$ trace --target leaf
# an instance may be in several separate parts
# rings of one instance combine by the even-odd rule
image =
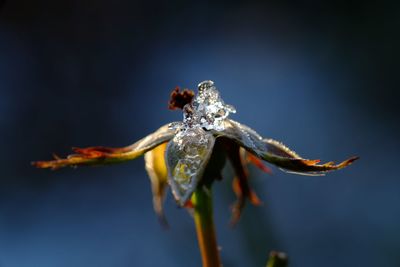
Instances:
[[[73,151],[77,153],[64,158],[59,158],[58,156],[54,156],[54,160],[32,162],[33,165],[39,168],[47,168],[56,169],[67,166],[90,165],[99,165],[119,163],[135,159],[157,146],[172,139],[176,130],[169,127],[169,125],[165,125],[153,133],[131,145],[126,147],[118,148],[100,147],[100,146],[84,148],[73,148]]]
[[[188,201],[195,190],[202,177],[213,150],[215,139],[211,133],[205,131],[201,128],[188,128],[177,134],[168,144],[166,154],[166,158],[168,173],[168,180],[175,198],[182,207]]]

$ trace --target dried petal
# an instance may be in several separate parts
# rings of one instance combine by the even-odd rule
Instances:
[[[281,143],[275,140],[271,139],[265,139],[264,141],[266,145],[266,153],[264,153],[262,158],[267,161],[274,164],[279,167],[290,173],[293,173],[307,175],[322,175],[326,172],[337,170],[341,169],[349,165],[360,157],[352,157],[336,165],[332,162],[322,164],[318,164],[321,160],[312,160],[304,159]]]
[[[175,129],[171,129],[168,125],[164,125],[155,132],[129,146],[120,148],[99,147],[77,148],[73,148],[73,151],[77,153],[70,155],[66,158],[60,158],[56,155],[52,161],[42,161],[32,162],[33,165],[39,168],[47,168],[56,169],[67,166],[90,165],[95,165],[112,164],[132,160],[140,156],[157,146],[172,139],[176,131]]]
[[[234,141],[244,148],[248,151],[255,155],[259,158],[261,158],[262,153],[260,152],[265,150],[265,145],[263,141],[261,136],[256,133],[255,131],[248,127],[230,119],[226,119],[224,122],[224,130],[220,131],[212,131],[216,137],[220,136],[228,138]]]
[[[169,142],[166,153],[166,158],[169,183],[175,198],[182,207],[191,197],[201,179],[211,155],[215,141],[215,139],[211,133],[205,131],[201,128],[195,127],[197,128],[188,128],[183,130],[179,133]]]
[[[164,154],[166,149],[167,143],[164,143],[160,145],[144,154],[146,172],[147,170],[151,183],[152,190],[153,196],[153,207],[161,222],[164,226],[168,226],[168,224],[163,211],[163,203],[165,199],[167,186],[168,186],[167,177],[168,176],[167,171]]]
[[[272,174],[272,170],[268,167],[257,157],[251,153],[250,153],[246,151],[245,155],[247,159],[247,162],[251,163],[261,170],[262,171],[269,174]]]
[[[235,194],[236,194],[237,200],[232,207],[232,213],[231,224],[234,225],[238,222],[241,216],[242,211],[245,205],[247,199],[254,205],[261,205],[262,203],[255,192],[250,186],[248,180],[248,171],[246,167],[245,157],[246,151],[237,144],[231,143],[227,149],[227,155],[234,169],[235,175],[236,175],[232,183],[232,187]]]
[[[332,161],[324,164],[317,164],[321,160],[309,160],[301,157],[279,142],[271,139],[262,139],[255,131],[248,127],[232,120],[225,120],[225,130],[220,132],[213,131],[216,136],[221,135],[230,138],[234,140],[247,150],[257,156],[257,157],[267,161],[289,172],[307,175],[322,175],[326,172],[341,169],[349,165],[359,158],[357,157],[353,157],[336,165]]]

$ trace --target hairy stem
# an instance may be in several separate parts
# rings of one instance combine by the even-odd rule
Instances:
[[[198,188],[193,195],[192,200],[194,207],[194,217],[199,246],[201,254],[202,259],[203,267],[221,267],[219,251],[217,244],[213,218],[212,196],[212,192],[210,187],[203,186]]]

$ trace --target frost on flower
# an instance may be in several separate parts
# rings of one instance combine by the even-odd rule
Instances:
[[[202,81],[198,86],[198,95],[194,99],[193,104],[187,104],[184,108],[184,124],[189,127],[199,127],[203,128],[207,130],[215,130],[220,131],[224,130],[223,121],[225,119],[229,116],[230,113],[235,113],[236,111],[234,107],[230,105],[226,105],[220,96],[219,92],[217,90],[212,81]]]
[[[220,131],[224,130],[224,126],[223,121],[228,117],[230,113],[237,113],[233,106],[225,104],[214,84],[212,81],[203,81],[198,86],[198,94],[191,103],[187,104],[183,107],[183,123],[176,123],[171,125],[172,128],[180,128],[181,132],[191,128],[203,128],[206,130],[213,130]]]
[[[323,175],[327,172],[344,168],[359,158],[352,157],[338,164],[331,162],[319,164],[319,160],[312,160],[301,157],[280,142],[267,138],[262,137],[252,129],[240,123],[230,119],[229,115],[236,112],[235,108],[224,103],[212,81],[203,81],[198,86],[198,93],[196,97],[193,91],[186,89],[181,92],[178,87],[172,92],[169,109],[183,109],[183,120],[163,126],[151,134],[129,146],[118,148],[102,147],[98,146],[83,148],[73,148],[75,153],[64,158],[56,156],[53,160],[32,162],[36,167],[56,169],[67,166],[96,165],[111,164],[133,160],[146,153],[146,167],[152,180],[155,206],[158,214],[162,214],[162,202],[167,182],[171,187],[176,200],[182,207],[187,202],[200,183],[205,171],[210,180],[217,179],[220,174],[209,173],[210,170],[222,169],[226,159],[230,160],[235,169],[234,190],[238,197],[238,215],[247,197],[253,204],[258,202],[247,183],[246,156],[247,154],[257,166],[262,166],[261,159],[289,172],[306,175]],[[212,159],[213,163],[206,171],[212,152],[216,152]]]
[[[202,172],[210,157],[215,138],[209,130],[221,131],[225,130],[224,121],[230,114],[236,112],[234,107],[224,103],[212,81],[203,81],[198,86],[198,93],[191,103],[186,104],[183,108],[183,122],[171,124],[170,127],[178,130],[167,151],[174,151],[177,155],[168,155],[168,159],[172,161],[176,160],[176,162],[171,162],[170,166],[174,166],[173,170],[170,170],[172,180],[169,180],[175,194],[179,194],[178,199],[187,199],[192,193],[201,177]]]

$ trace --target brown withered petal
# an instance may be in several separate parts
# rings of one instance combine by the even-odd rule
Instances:
[[[321,160],[313,160],[305,159],[279,142],[271,139],[264,139],[253,130],[251,128],[229,119],[225,121],[225,130],[221,132],[215,132],[215,135],[228,137],[235,141],[247,150],[257,156],[257,157],[275,165],[289,172],[298,174],[309,175],[322,175],[327,172],[341,169],[349,165],[359,158],[357,157],[353,157],[335,165],[332,161],[324,164],[318,164]]]
[[[237,198],[236,202],[232,205],[232,213],[231,224],[235,225],[239,220],[247,199],[254,205],[261,205],[262,203],[255,192],[250,186],[248,180],[248,171],[246,167],[246,163],[245,159],[246,155],[246,151],[237,144],[233,143],[226,147],[227,153],[226,153],[231,163],[235,173],[235,176],[232,182],[232,188]]]
[[[167,169],[164,158],[167,143],[164,143],[145,153],[144,157],[145,161],[145,167],[150,179],[151,183],[152,190],[153,196],[153,205],[154,209],[160,220],[163,225],[167,227],[168,225],[166,218],[163,211],[163,205],[165,198],[168,185],[167,175],[168,177]]]
[[[246,159],[248,163],[252,163],[254,165],[262,171],[269,174],[272,174],[272,170],[268,167],[257,157],[251,153],[247,152],[245,154]]]
[[[40,161],[32,162],[33,165],[39,168],[47,168],[56,169],[68,166],[91,165],[99,165],[119,163],[132,160],[142,155],[146,152],[163,143],[168,141],[173,138],[176,130],[170,129],[169,125],[164,125],[153,133],[129,146],[120,148],[99,147],[77,148],[73,148],[73,151],[77,154],[72,154],[65,158],[54,157],[54,160],[46,161]]]
[[[300,174],[305,175],[322,175],[327,172],[341,169],[349,165],[360,157],[352,157],[338,164],[331,161],[323,164],[318,164],[321,160],[309,160],[301,158],[301,157],[281,143],[275,140],[271,139],[263,139],[266,145],[266,149],[270,153],[266,153],[263,158],[290,173]]]

